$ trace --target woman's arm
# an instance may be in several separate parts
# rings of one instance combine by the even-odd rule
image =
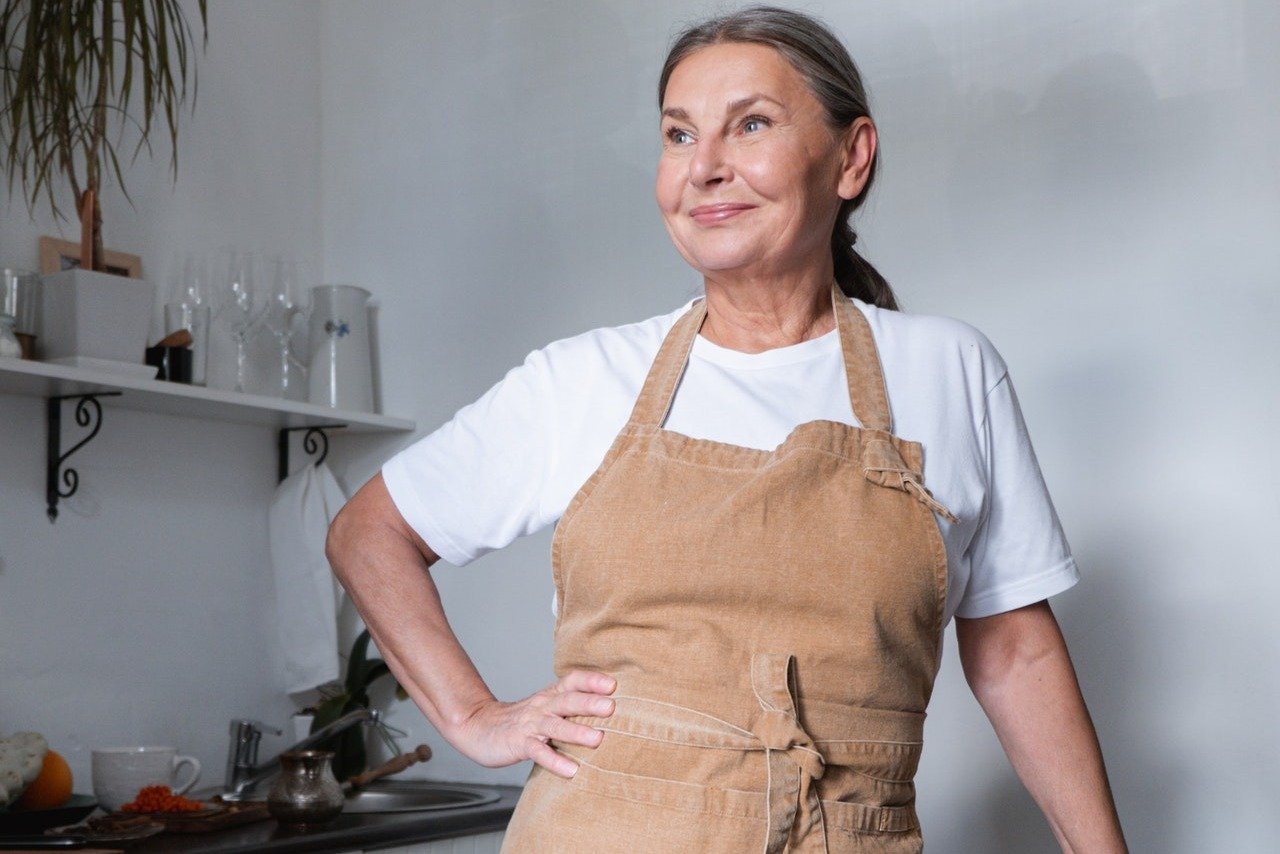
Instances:
[[[572,777],[578,764],[546,743],[550,737],[568,743],[598,746],[603,732],[562,719],[568,715],[610,715],[614,704],[606,697],[615,687],[613,679],[604,674],[576,671],[524,700],[506,704],[494,698],[449,625],[429,569],[439,557],[404,520],[396,508],[379,473],[355,494],[331,523],[325,549],[332,568],[357,607],[381,653],[397,679],[432,724],[460,752],[484,766],[499,767],[530,759],[562,776]]]
[[[1127,852],[1099,746],[1063,636],[1047,601],[1043,601],[991,617],[971,619],[955,618],[959,652],[966,679],[990,721],[1017,774],[1044,813],[1064,852]]]

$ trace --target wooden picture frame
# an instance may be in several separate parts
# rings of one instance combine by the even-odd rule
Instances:
[[[50,274],[80,267],[80,243],[47,236],[39,236],[39,268],[42,275]],[[105,272],[130,278],[141,279],[143,275],[140,256],[112,250],[104,250]]]

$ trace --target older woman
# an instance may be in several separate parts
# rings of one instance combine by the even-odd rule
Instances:
[[[953,615],[966,676],[1023,781],[1044,811],[1065,851],[1124,851],[1097,741],[1047,597],[1075,584],[1078,574],[1039,472],[1004,363],[984,335],[958,320],[900,313],[889,285],[855,250],[847,218],[866,196],[875,172],[877,137],[858,70],[835,36],[807,15],[756,7],[707,22],[684,32],[671,50],[659,83],[662,142],[655,195],[671,240],[704,280],[705,293],[668,314],[551,343],[446,424],[388,462],[339,515],[330,534],[330,558],[391,667],[426,716],[459,751],[485,766],[536,763],[506,835],[505,851],[920,851],[912,778],[920,758],[923,720],[940,660],[943,629]],[[439,555],[459,565],[558,520],[551,557],[558,600],[554,684],[523,700],[502,703],[492,695],[450,629],[428,569]]]

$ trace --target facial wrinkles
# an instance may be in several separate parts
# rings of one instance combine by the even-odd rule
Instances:
[[[776,159],[803,160],[800,165],[809,184],[830,178],[830,156],[833,141],[825,123],[825,113],[797,75],[775,75],[769,81],[775,91],[735,69],[740,62],[711,67],[711,74],[705,74],[701,68],[689,70],[689,75],[703,85],[701,99],[690,103],[689,93],[681,91],[680,67],[673,75],[670,104],[678,104],[687,117],[663,117],[662,128],[664,148],[662,166],[670,166],[671,159],[679,159],[689,171],[687,178],[694,180],[692,160],[709,167],[703,172],[723,170],[727,163],[732,169],[762,175],[764,170],[778,165]],[[773,146],[779,149],[775,158],[765,158],[763,163],[733,163],[731,154],[738,148],[748,150],[760,145]],[[759,113],[769,121],[766,132],[734,136],[744,118]],[[731,112],[725,107],[754,93],[762,94],[766,97]],[[674,127],[691,135],[683,144],[673,143],[667,135]],[[748,78],[742,83],[737,82],[738,77]]]

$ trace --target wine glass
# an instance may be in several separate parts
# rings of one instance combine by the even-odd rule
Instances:
[[[237,369],[235,391],[245,391],[246,344],[261,331],[269,303],[263,272],[263,257],[258,253],[224,248],[218,251],[217,256],[215,280],[217,315],[225,319],[236,347]]]
[[[270,256],[266,260],[269,300],[264,322],[267,329],[275,337],[280,357],[280,368],[279,384],[275,390],[281,397],[288,398],[291,391],[299,387],[295,381],[291,386],[291,380],[300,375],[305,379],[305,364],[294,355],[294,338],[299,325],[305,326],[308,311],[302,300],[301,268],[293,257]]]
[[[201,252],[174,253],[170,269],[168,293],[164,307],[166,335],[184,327],[192,333],[192,384],[205,386],[209,343],[208,339],[211,311],[211,299],[210,260],[207,253]]]

